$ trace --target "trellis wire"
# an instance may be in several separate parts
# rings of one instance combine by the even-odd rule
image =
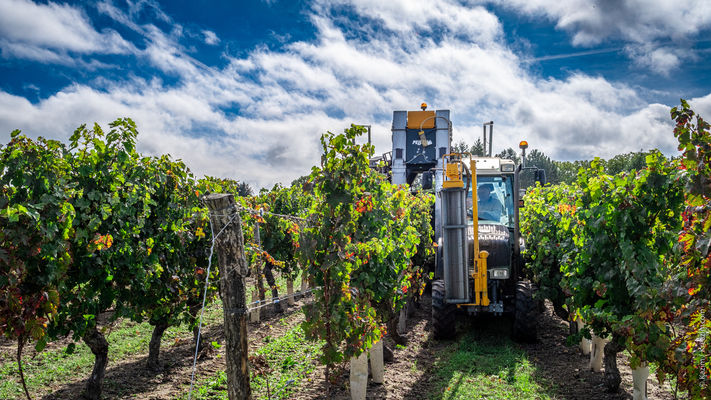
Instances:
[[[262,300],[258,300],[254,302],[250,303],[250,305],[264,303],[255,307],[248,307],[244,312],[249,312],[260,309],[267,306],[278,303],[289,298],[294,297],[298,295],[307,295],[315,290],[320,289],[320,287],[316,287],[307,290],[281,296],[274,298]]]
[[[310,221],[307,219],[290,215],[275,213],[261,209],[259,210],[254,209],[235,204],[233,207],[226,208],[226,210],[233,208],[238,211],[243,211],[249,213],[253,215],[261,216],[268,215],[274,216],[292,221],[298,223],[307,223]],[[233,214],[211,214],[217,216],[230,216]]]

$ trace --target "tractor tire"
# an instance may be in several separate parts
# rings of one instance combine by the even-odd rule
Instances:
[[[534,343],[537,339],[537,329],[539,313],[537,301],[533,298],[534,290],[533,285],[528,281],[516,282],[515,301],[515,306],[512,337],[515,341],[529,343]]]
[[[434,338],[438,340],[445,339],[451,339],[455,337],[456,306],[446,303],[445,298],[445,292],[444,281],[439,279],[432,282],[432,319]]]

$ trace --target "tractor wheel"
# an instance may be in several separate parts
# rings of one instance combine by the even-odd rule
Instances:
[[[456,306],[446,303],[445,298],[445,292],[444,281],[439,279],[432,282],[432,319],[434,338],[437,339],[452,339],[455,335],[455,326]]]
[[[516,282],[515,303],[515,308],[513,326],[513,339],[520,342],[534,343],[537,339],[537,322],[539,314],[537,301],[533,298],[533,285],[528,281]]]

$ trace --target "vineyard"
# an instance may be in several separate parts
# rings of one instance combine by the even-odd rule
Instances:
[[[581,321],[586,327],[574,336],[576,340],[593,335],[610,340],[604,349],[606,386],[614,391],[620,382],[615,359],[618,352],[630,351],[632,368],[651,364],[655,365],[659,380],[672,379],[677,390],[684,391],[692,398],[708,398],[711,394],[711,336],[711,316],[709,307],[711,275],[711,231],[711,140],[708,123],[698,116],[682,100],[682,108],[673,108],[671,114],[676,123],[674,132],[683,155],[680,159],[668,160],[658,153],[647,155],[647,167],[638,172],[605,175],[594,161],[590,169],[579,171],[577,182],[549,187],[537,187],[528,193],[521,217],[530,259],[530,273],[540,287],[539,295],[550,300],[560,318]]]
[[[178,331],[188,329],[194,353],[192,376],[198,357],[207,357],[222,345],[200,337],[215,337],[209,322],[220,321],[228,275],[233,274],[254,289],[246,308],[224,310],[225,325],[229,315],[247,320],[263,310],[270,322],[249,329],[250,347],[258,337],[261,347],[249,359],[246,397],[290,398],[316,384],[303,381],[299,390],[289,371],[303,359],[316,358],[322,366],[324,390],[337,392],[346,386],[347,362],[372,356],[386,338],[398,348],[397,356],[412,361],[407,351],[431,342],[412,333],[404,337],[405,314],[421,314],[427,306],[426,284],[431,278],[428,267],[436,251],[431,220],[434,195],[392,184],[368,165],[374,147],[356,141],[366,130],[353,125],[341,134],[326,133],[321,137],[322,163],[287,187],[279,185],[254,195],[240,195],[240,182],[212,177],[196,178],[182,161],[163,156],[146,156],[136,151],[137,129],[131,119],[118,119],[105,132],[99,125],[78,127],[67,143],[40,138],[33,140],[15,130],[9,143],[0,149],[0,222],[0,330],[15,346],[13,372],[22,389],[7,396],[36,396],[47,392],[27,385],[22,356],[30,350],[38,358],[61,342],[63,358],[88,348],[94,361],[80,394],[87,399],[102,398],[113,330],[151,336],[147,354],[138,367],[157,375],[166,368],[160,348],[167,339],[186,340]],[[668,159],[656,151],[648,154],[644,170],[608,175],[596,164],[579,171],[576,183],[531,187],[521,210],[521,228],[526,244],[527,274],[538,286],[537,299],[549,301],[556,315],[581,329],[570,333],[569,344],[596,337],[606,340],[604,378],[606,389],[616,391],[622,379],[617,366],[618,353],[625,353],[633,369],[651,366],[659,382],[669,382],[676,395],[695,399],[711,397],[711,140],[708,124],[684,103],[671,111],[682,157]],[[218,239],[233,229],[244,260],[245,271],[225,270]],[[180,398],[205,398],[211,384],[191,378],[182,382]],[[210,194],[234,194],[234,205],[220,210],[208,209]],[[457,350],[472,357],[474,350],[463,345],[478,339],[482,348],[492,344],[479,334],[466,334]],[[508,356],[500,363],[522,361],[521,348],[505,341]],[[522,391],[521,371],[515,369],[505,378],[514,390]],[[211,386],[232,385],[223,372]],[[411,332],[429,336],[424,322]],[[293,313],[295,296],[304,314]],[[443,366],[430,359],[430,371]],[[446,350],[445,345],[431,343],[432,349]],[[417,398],[416,381],[409,398]],[[295,295],[294,282],[303,283]],[[451,390],[447,385],[429,390]],[[225,227],[215,229],[218,219]]]

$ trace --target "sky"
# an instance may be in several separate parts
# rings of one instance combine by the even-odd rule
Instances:
[[[56,1],[0,0],[0,143],[8,143],[11,130],[20,129],[28,136],[67,140],[77,126],[96,122],[104,126],[119,117],[131,117],[139,127],[138,150],[148,155],[170,154],[185,161],[195,174],[234,178],[258,188],[289,182],[307,173],[320,161],[320,135],[326,131],[341,132],[352,123],[371,125],[376,154],[390,151],[392,111],[417,110],[423,101],[433,109],[450,109],[455,141],[473,142],[482,135],[482,122],[494,120],[494,153],[524,141],[556,160],[575,160],[657,148],[669,156],[677,153],[668,110],[686,98],[698,113],[711,117],[711,1],[625,0],[249,0],[150,0]]]

